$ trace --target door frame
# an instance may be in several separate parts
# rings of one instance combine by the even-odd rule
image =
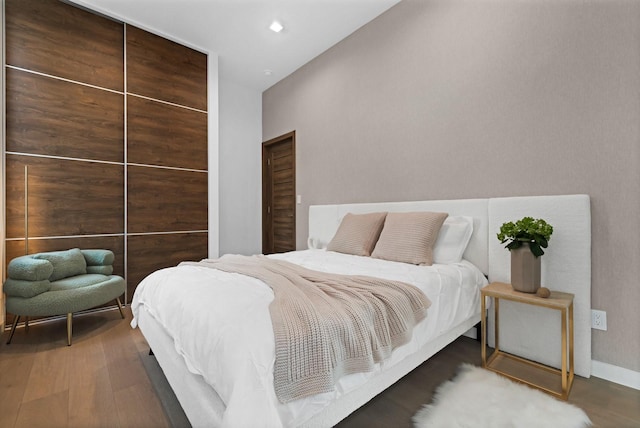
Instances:
[[[268,241],[268,219],[270,215],[268,200],[268,182],[269,178],[268,173],[268,156],[270,147],[290,139],[293,162],[292,166],[293,184],[293,209],[294,239],[294,250],[297,245],[296,243],[297,235],[296,231],[297,227],[297,202],[296,183],[297,179],[296,172],[296,145],[295,130],[271,139],[262,143],[262,159],[261,163],[262,167],[262,252],[266,254],[266,244]]]

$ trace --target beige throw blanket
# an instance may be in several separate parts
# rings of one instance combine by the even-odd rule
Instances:
[[[406,283],[370,277],[342,275],[313,271],[285,261],[275,260],[262,256],[240,256],[234,255],[215,260],[204,260],[199,263],[184,263],[205,266],[232,273],[238,273],[261,280],[271,287],[275,296],[270,308],[275,340],[276,357],[274,371],[275,392],[279,400],[284,403],[314,394],[331,391],[336,380],[344,375],[371,370],[376,363],[390,356],[393,349],[409,341],[415,324],[424,318],[431,303],[420,289]]]

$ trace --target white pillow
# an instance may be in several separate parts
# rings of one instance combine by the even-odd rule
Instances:
[[[473,231],[473,218],[465,216],[448,216],[444,222],[440,230],[433,252],[433,263],[444,264],[457,263],[461,261],[470,239]]]

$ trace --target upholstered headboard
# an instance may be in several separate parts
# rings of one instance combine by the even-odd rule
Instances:
[[[480,268],[491,281],[510,282],[510,254],[495,237],[504,221],[514,221],[526,216],[546,219],[555,229],[542,261],[542,284],[550,289],[574,294],[574,315],[575,335],[574,342],[576,374],[587,377],[591,374],[591,324],[590,320],[591,302],[591,235],[590,202],[588,195],[561,195],[551,196],[400,202],[386,203],[370,203],[311,206],[309,210],[309,248],[322,248],[332,239],[345,213],[432,211],[446,212],[450,215],[466,215],[474,218],[474,229],[472,237],[463,257]],[[560,317],[558,312],[506,301],[501,303],[500,343],[502,349],[559,368],[561,355],[560,338]],[[492,328],[489,328],[489,343],[493,343]]]
[[[488,199],[467,199],[465,200],[421,201],[386,203],[371,203],[311,206],[309,210],[309,248],[323,248],[331,239],[337,230],[344,215],[350,212],[357,214],[372,212],[401,212],[424,211],[447,212],[450,216],[459,215],[471,216],[474,220],[473,233],[463,257],[470,261],[480,268],[487,276],[489,272],[488,255]]]

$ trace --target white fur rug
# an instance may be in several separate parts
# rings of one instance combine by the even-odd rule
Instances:
[[[437,390],[432,404],[425,406],[413,417],[415,428],[490,428],[536,428],[543,427],[566,428],[579,428],[591,426],[591,421],[582,409],[567,403],[557,400],[541,391],[514,382],[491,371],[470,365],[463,364],[455,378],[442,384]]]

